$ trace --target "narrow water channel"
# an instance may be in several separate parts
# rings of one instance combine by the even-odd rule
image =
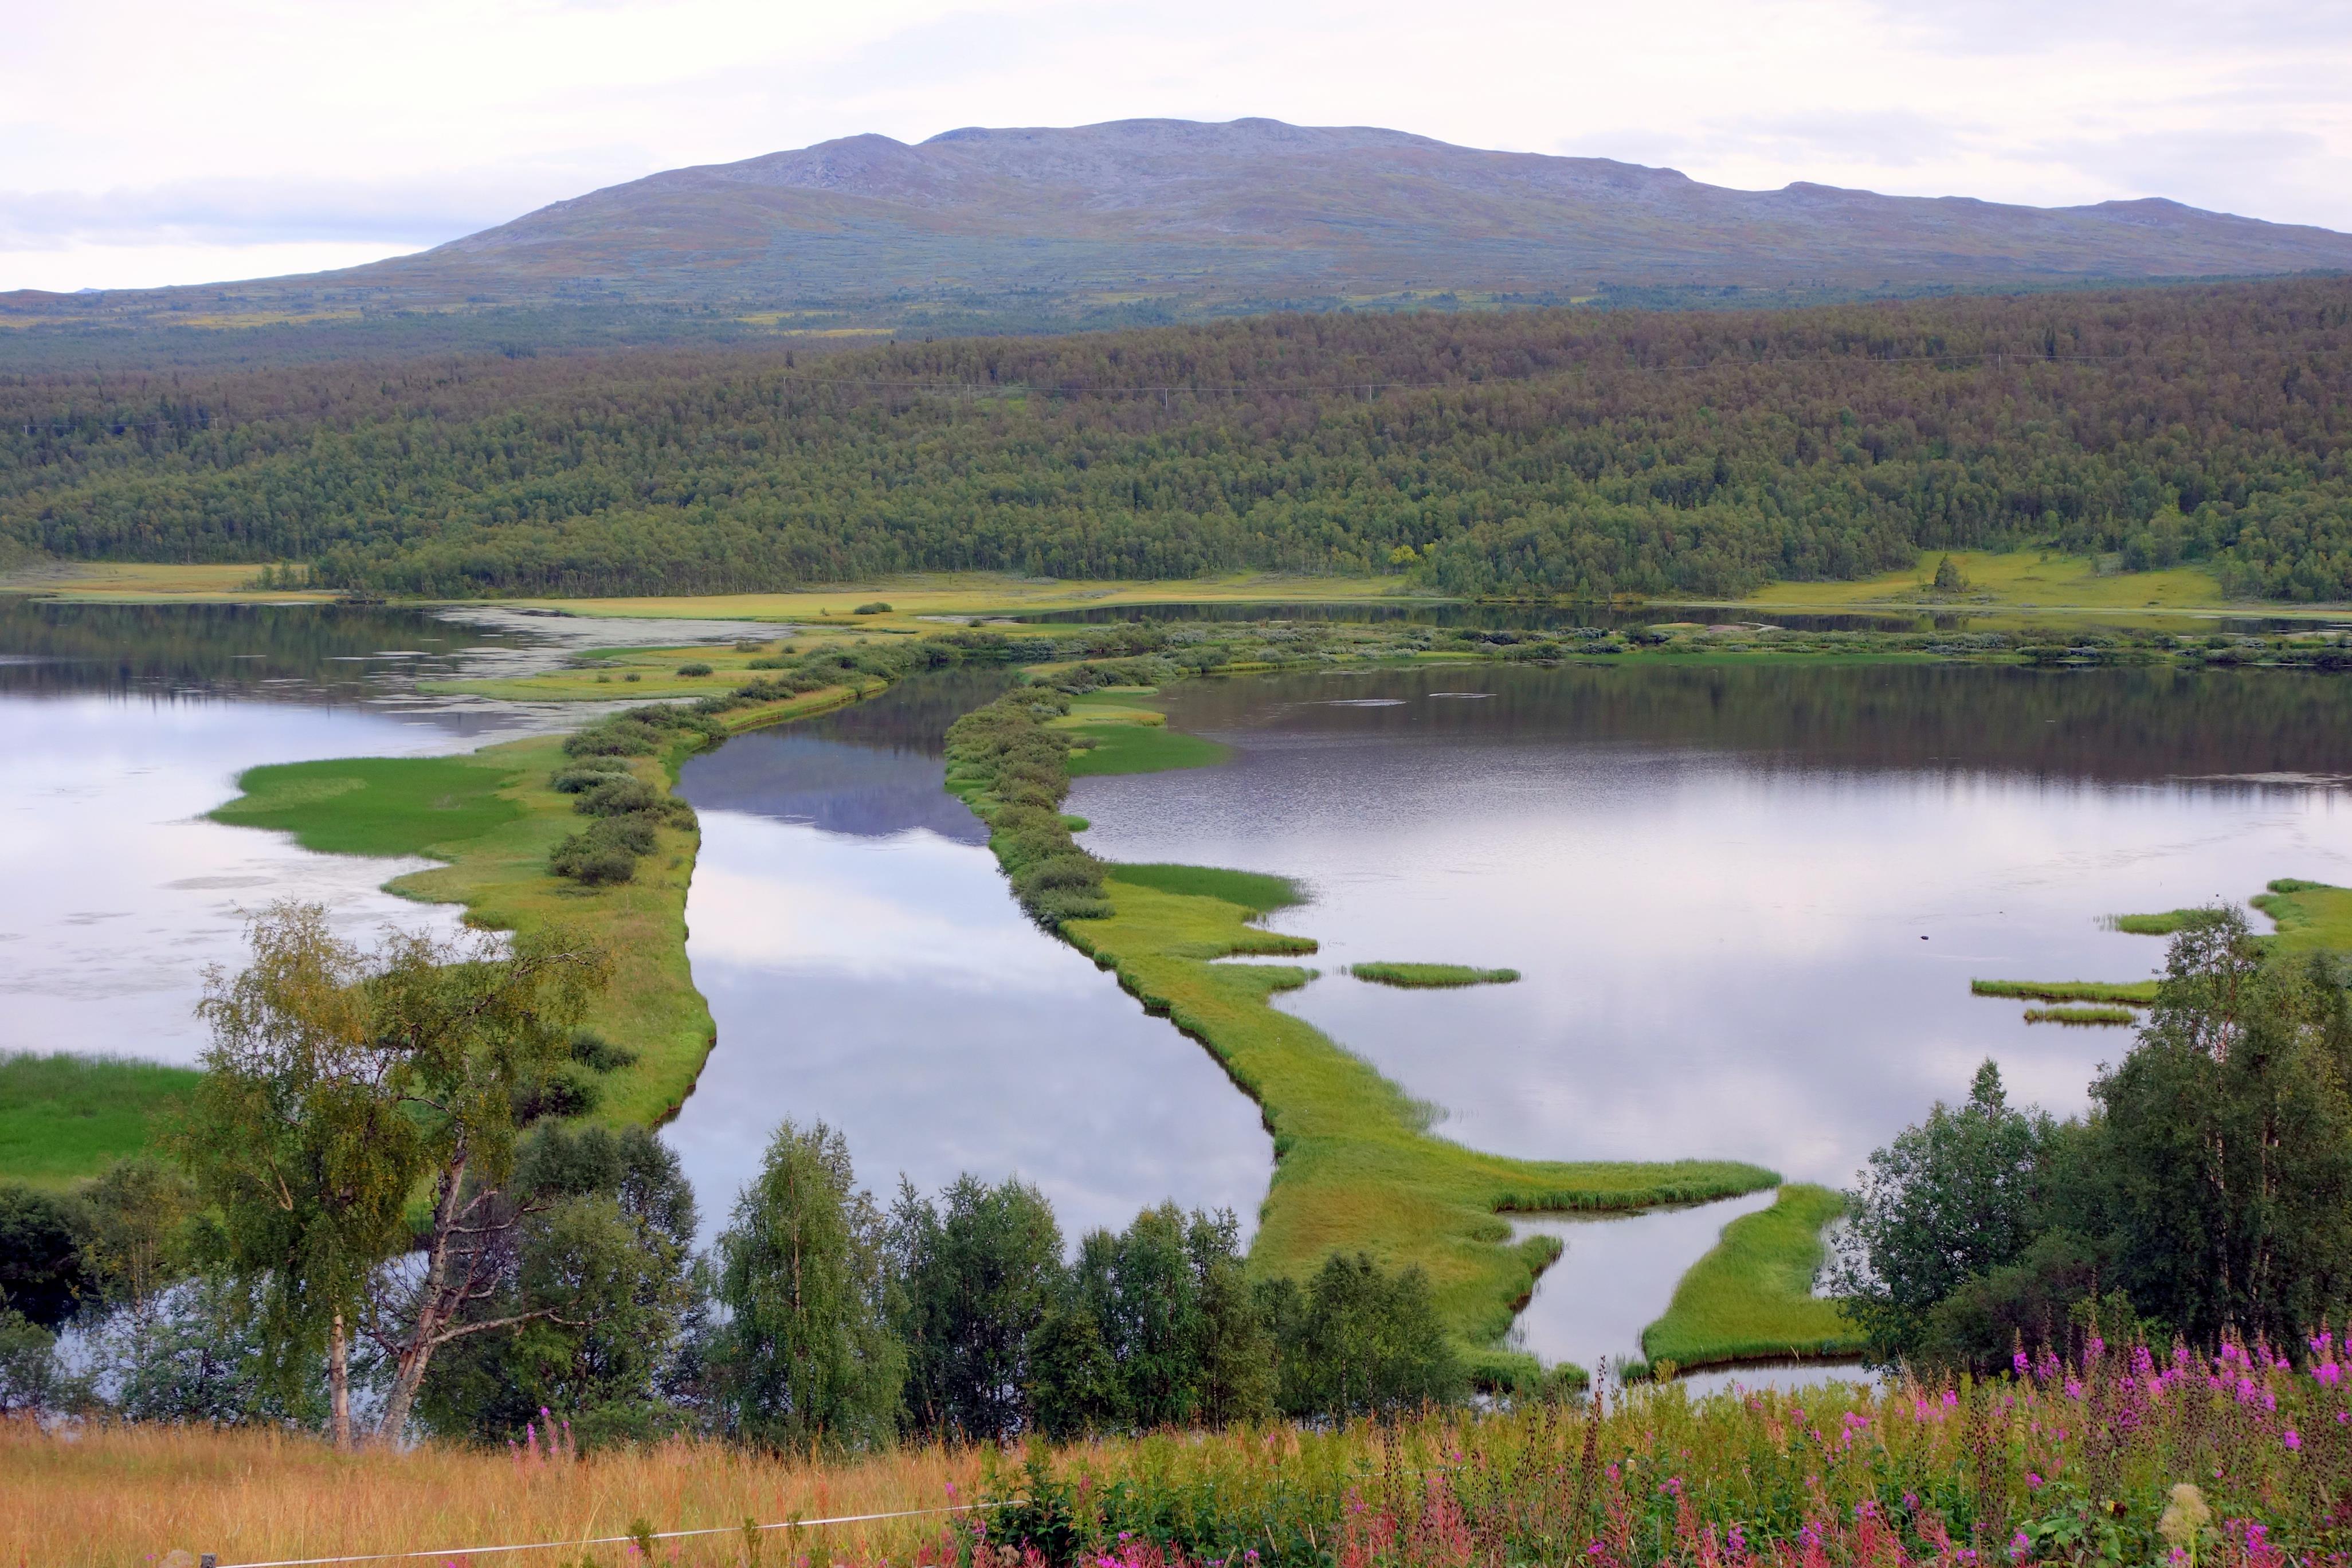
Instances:
[[[1123,1227],[1140,1208],[1171,1198],[1185,1207],[1231,1208],[1249,1233],[1272,1165],[1271,1144],[1255,1110],[1200,1047],[1141,1009],[1106,973],[1023,916],[986,847],[983,826],[942,785],[945,726],[1002,689],[997,672],[951,671],[911,679],[867,703],[806,723],[740,736],[687,762],[678,787],[701,816],[703,842],[688,909],[692,972],[718,1022],[718,1046],[683,1112],[665,1131],[701,1196],[706,1231],[717,1229],[780,1122],[824,1121],[845,1133],[861,1181],[886,1202],[902,1176],[929,1194],[965,1173],[1032,1182],[1051,1200],[1070,1245],[1094,1226]]]

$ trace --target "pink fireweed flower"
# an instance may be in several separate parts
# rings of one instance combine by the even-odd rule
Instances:
[[[2332,1387],[2339,1384],[2342,1377],[2342,1368],[2331,1358],[2314,1369],[2314,1377],[2323,1385]]]
[[[2045,1484],[2044,1478],[2038,1473],[2030,1470],[2026,1475],[2030,1489],[2037,1489]]]
[[[2303,1443],[2298,1431],[2291,1427],[2283,1432],[2282,1440],[2284,1447],[2291,1451],[2299,1450]]]

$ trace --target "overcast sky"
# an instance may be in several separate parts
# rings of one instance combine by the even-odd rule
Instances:
[[[586,190],[685,163],[724,162],[868,131],[913,142],[961,125],[1068,125],[1136,115],[1383,125],[1486,148],[1626,158],[1736,187],[1771,188],[1796,180],[2049,205],[2156,195],[2253,216],[2352,230],[2352,0],[2187,4],[2178,0],[1203,0],[1119,5],[1092,0],[377,0],[0,1],[0,290],[200,282],[346,265],[427,247]]]

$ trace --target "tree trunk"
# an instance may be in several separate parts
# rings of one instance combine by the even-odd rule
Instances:
[[[463,1147],[443,1173],[435,1214],[425,1276],[418,1299],[416,1316],[397,1357],[394,1382],[376,1431],[378,1440],[396,1443],[405,1427],[415,1398],[455,1304],[447,1300],[452,1244],[461,1211],[460,1203],[468,1158]]]
[[[334,1446],[338,1453],[349,1455],[352,1447],[349,1391],[349,1347],[343,1313],[337,1311],[332,1318],[330,1349],[330,1377]]]

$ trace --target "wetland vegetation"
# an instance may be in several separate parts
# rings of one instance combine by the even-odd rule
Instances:
[[[404,893],[465,903],[471,924],[530,933],[561,921],[614,956],[614,984],[580,1000],[578,1031],[507,1093],[533,1149],[558,1151],[583,1120],[626,1138],[674,1108],[709,1050],[709,1017],[683,967],[680,922],[696,824],[668,788],[685,755],[742,729],[838,706],[910,673],[971,661],[1025,666],[1028,680],[957,721],[949,731],[948,784],[978,812],[1022,905],[1208,1048],[1263,1110],[1277,1157],[1257,1237],[1245,1258],[1215,1216],[1155,1211],[1084,1245],[1074,1274],[1044,1266],[1036,1205],[1010,1188],[957,1188],[932,1204],[909,1194],[893,1233],[854,1185],[845,1153],[804,1129],[780,1136],[769,1230],[845,1238],[836,1306],[883,1336],[812,1384],[793,1344],[835,1343],[835,1329],[789,1312],[768,1339],[685,1347],[694,1332],[678,1280],[692,1222],[668,1215],[660,1311],[618,1383],[579,1383],[580,1368],[616,1352],[576,1337],[521,1335],[526,1350],[467,1350],[441,1377],[540,1384],[622,1436],[671,1430],[710,1400],[719,1428],[761,1440],[875,1442],[908,1422],[971,1432],[992,1407],[1000,1430],[1114,1431],[1157,1423],[1345,1416],[1453,1396],[1468,1381],[1530,1395],[1544,1384],[1534,1360],[1502,1344],[1502,1331],[1560,1245],[1550,1236],[1511,1241],[1505,1215],[1633,1209],[1775,1187],[1774,1173],[1739,1161],[1539,1161],[1483,1153],[1430,1133],[1427,1108],[1313,1026],[1269,1005],[1311,972],[1227,957],[1308,957],[1317,942],[1258,923],[1303,897],[1286,877],[1173,863],[1117,864],[1087,852],[1064,805],[1072,777],[1115,735],[1172,742],[1155,687],[1201,674],[1472,661],[1601,669],[1612,659],[1572,651],[1614,636],[1335,632],[1244,622],[1213,632],[1141,626],[1014,635],[993,629],[835,640],[787,655],[757,642],[738,647],[731,688],[457,758],[363,759],[253,770],[222,819],[281,829],[320,849],[444,861],[399,883]],[[1866,1342],[1840,1302],[1812,1294],[1824,1229],[1847,1200],[1821,1185],[1786,1184],[1770,1207],[1737,1220],[1689,1272],[1642,1342],[1653,1368],[1853,1353]],[[620,1203],[624,1230],[550,1229],[516,1210],[520,1250],[487,1300],[530,1306],[546,1279],[577,1275],[591,1247],[644,1247],[661,1204],[607,1172],[576,1194]],[[885,1283],[931,1272],[956,1292],[1015,1240],[1034,1261],[1027,1301],[956,1327],[890,1314]],[[1772,639],[1670,626],[1622,642],[1622,656],[1717,689],[1786,658]],[[2261,963],[2341,941],[2344,889],[2280,880],[2264,896],[2281,937],[2244,946]],[[457,1384],[413,1384],[427,1419],[480,1438],[514,1426]],[[1517,973],[1465,965],[1363,963],[1358,976],[1417,989],[1507,982]],[[2126,986],[1977,982],[1982,994],[2107,1002]],[[1124,1306],[1116,1296],[1150,1255],[1192,1282]],[[1155,1347],[1118,1337],[1181,1296],[1194,1325]],[[906,1410],[855,1388],[894,1357],[919,1393]],[[2160,1022],[2189,1016],[2177,978],[2146,987]],[[747,1325],[767,1309],[748,1275],[724,1300]],[[1359,1383],[1329,1371],[1369,1342],[1385,1347]],[[1160,752],[1160,766],[1224,755],[1201,741]],[[2292,1291],[2266,1312],[2287,1325],[2319,1298]],[[676,1383],[703,1355],[738,1383]],[[1968,647],[1934,658],[2031,663],[2005,648]],[[850,1401],[812,1417],[805,1391],[824,1386]],[[2135,1321],[2176,1309],[2150,1287]],[[2176,936],[2210,922],[2179,913],[2160,919]],[[1021,1390],[1011,1405],[951,1388]],[[597,854],[627,863],[583,876]]]
[[[1225,957],[1310,955],[1312,940],[1269,931],[1252,923],[1276,898],[1295,896],[1270,879],[1202,868],[1145,868],[1134,881],[1078,848],[1060,822],[1069,749],[1051,725],[1068,710],[1068,697],[1018,689],[950,730],[949,780],[989,822],[998,852],[1028,908],[1117,974],[1122,985],[1212,1050],[1263,1110],[1276,1140],[1276,1163],[1250,1261],[1261,1277],[1302,1272],[1354,1251],[1427,1276],[1440,1318],[1486,1381],[1510,1385],[1533,1380],[1531,1360],[1498,1346],[1515,1309],[1560,1247],[1550,1236],[1512,1242],[1501,1213],[1626,1209],[1729,1195],[1775,1184],[1772,1173],[1734,1163],[1691,1160],[1656,1163],[1533,1162],[1487,1156],[1428,1134],[1425,1113],[1392,1084],[1310,1026],[1267,1005],[1272,995],[1304,983],[1305,971],[1276,965],[1217,963]]]
[[[1520,978],[1518,972],[1508,968],[1486,969],[1456,964],[1375,962],[1351,963],[1347,972],[1360,980],[1404,988],[1438,989],[1515,982]]]

